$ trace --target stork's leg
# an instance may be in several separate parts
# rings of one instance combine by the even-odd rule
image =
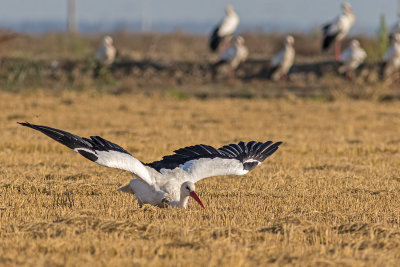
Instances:
[[[235,69],[232,67],[230,67],[229,76],[228,75],[229,79],[231,79],[235,78]]]
[[[350,71],[347,70],[345,74],[346,76],[347,81],[351,81],[352,79],[350,72]]]
[[[340,57],[341,51],[340,52],[341,48],[341,45],[339,41],[336,41],[335,44],[335,57],[336,61],[340,61],[340,59],[341,55]]]

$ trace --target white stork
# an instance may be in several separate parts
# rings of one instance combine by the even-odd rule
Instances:
[[[384,61],[382,72],[382,76],[387,77],[395,72],[400,69],[400,33],[395,33],[392,38],[390,47],[387,50],[384,56],[383,62]]]
[[[109,36],[108,35],[103,38],[102,46],[96,51],[95,58],[97,62],[105,66],[111,65],[114,61],[116,53],[116,50],[113,44],[113,39]]]
[[[294,37],[290,35],[287,35],[284,42],[284,47],[272,60],[270,65],[269,76],[273,81],[276,81],[286,76],[293,64],[295,56],[294,41]]]
[[[359,41],[357,40],[352,40],[349,47],[342,52],[340,62],[342,65],[338,68],[339,73],[346,73],[347,77],[349,77],[350,72],[358,68],[359,65],[364,62],[365,59],[367,55],[365,51],[360,45]]]
[[[236,14],[232,5],[228,5],[226,8],[226,15],[220,23],[213,30],[209,40],[209,45],[211,50],[216,52],[218,48],[221,43],[222,42],[227,38],[232,36],[238,25],[240,20],[239,19],[238,15]]]
[[[247,58],[249,53],[248,49],[245,45],[245,41],[243,37],[241,36],[237,36],[234,40],[233,45],[222,53],[219,58],[219,61],[213,67],[217,67],[224,64],[228,64],[230,68],[230,72],[231,76],[233,76],[234,70],[238,67],[240,63],[244,62]]]
[[[346,36],[353,25],[355,21],[355,16],[353,12],[349,3],[343,3],[341,7],[342,7],[343,13],[334,20],[333,22],[325,24],[322,28],[324,37],[322,48],[323,50],[327,50],[334,41],[335,43],[335,57],[338,62],[340,59],[340,41]]]
[[[129,171],[136,177],[129,184],[117,190],[134,194],[140,205],[147,204],[162,207],[168,206],[186,208],[189,197],[193,198],[204,208],[203,204],[195,192],[195,183],[205,178],[220,175],[244,175],[260,164],[277,150],[281,142],[268,141],[264,143],[252,141],[247,143],[230,144],[217,149],[207,145],[196,145],[179,149],[172,155],[164,156],[162,160],[149,163],[143,163],[119,146],[98,136],[93,136],[89,138],[83,138],[64,131],[45,126],[36,125],[28,123],[19,123],[22,125],[37,130],[79,153],[86,158],[100,165]]]

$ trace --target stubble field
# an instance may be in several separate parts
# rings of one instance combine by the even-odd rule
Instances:
[[[154,94],[150,96],[128,94],[120,96],[93,94],[35,92],[23,94],[0,93],[0,265],[55,266],[252,266],[258,265],[347,266],[396,265],[400,259],[400,209],[399,138],[400,110],[397,102],[369,102],[350,100],[329,102],[295,99],[291,101],[283,99],[182,99]],[[191,199],[187,210],[155,208],[147,205],[140,209],[133,196],[115,191],[131,179],[129,173],[96,165],[38,132],[16,125],[19,120],[56,127],[82,136],[99,135],[122,146],[144,162],[150,162],[183,146],[204,143],[217,147],[239,141],[284,141],[280,149],[263,164],[244,176],[225,176],[206,179],[196,184],[196,190],[206,206],[204,210]]]

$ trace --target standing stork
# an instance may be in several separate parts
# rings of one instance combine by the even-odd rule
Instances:
[[[233,45],[222,53],[219,58],[218,62],[214,64],[214,68],[218,68],[220,65],[224,65],[225,64],[229,65],[230,74],[231,78],[234,74],[234,72],[239,65],[239,64],[243,62],[247,59],[248,55],[249,54],[248,49],[245,45],[245,41],[243,37],[241,36],[236,36],[234,39]]]
[[[287,35],[284,42],[284,47],[272,60],[270,65],[269,76],[271,80],[276,81],[286,76],[293,64],[295,56],[294,41],[294,37],[290,35]]]
[[[382,69],[381,73],[383,79],[391,75],[400,69],[400,33],[395,33],[391,41],[391,44],[387,50],[384,56]]]
[[[352,40],[349,47],[343,51],[341,55],[340,60],[341,65],[338,70],[340,74],[345,73],[348,79],[349,77],[350,79],[350,72],[358,68],[361,63],[363,63],[367,55],[365,51],[360,45],[359,41],[357,40]]]
[[[213,30],[209,40],[209,45],[211,50],[213,51],[217,51],[221,43],[230,38],[235,31],[239,23],[239,16],[236,14],[232,5],[228,5],[226,8],[226,15],[218,25]]]
[[[340,42],[348,33],[351,28],[354,24],[355,20],[355,16],[353,12],[349,3],[343,3],[341,7],[343,12],[341,15],[336,18],[333,22],[325,24],[322,28],[323,33],[324,37],[322,47],[323,50],[327,50],[334,41],[335,43],[335,59],[340,62]]]
[[[96,51],[95,58],[98,63],[102,65],[107,66],[112,64],[115,58],[116,52],[116,50],[113,44],[113,39],[109,36],[108,35],[103,38],[102,46]]]
[[[39,131],[58,142],[72,149],[88,159],[100,165],[129,171],[136,177],[129,184],[117,190],[124,192],[131,193],[135,195],[140,205],[149,204],[160,207],[174,206],[186,209],[189,197],[193,198],[204,208],[203,204],[195,191],[195,183],[207,177],[223,175],[244,175],[259,165],[276,151],[281,143],[269,141],[264,143],[252,141],[247,143],[241,142],[224,146],[218,149],[207,145],[196,145],[179,149],[172,155],[164,156],[162,160],[149,163],[143,163],[119,146],[98,136],[93,136],[89,138],[83,138],[61,130],[45,126],[36,125],[28,123],[19,123],[22,125]]]

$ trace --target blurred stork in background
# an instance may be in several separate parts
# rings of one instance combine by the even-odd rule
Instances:
[[[116,50],[113,44],[113,39],[109,36],[108,35],[103,38],[103,42],[101,47],[96,51],[95,58],[96,60],[100,65],[107,66],[111,65],[114,61],[116,53]]]
[[[322,28],[323,33],[324,37],[322,47],[323,50],[327,50],[334,41],[335,44],[335,57],[337,61],[340,61],[340,42],[348,33],[351,28],[354,24],[355,20],[355,16],[353,12],[349,3],[343,3],[341,7],[343,12],[340,16],[337,17],[333,22],[325,24]]]
[[[395,33],[391,41],[391,43],[384,56],[382,68],[381,72],[382,78],[386,78],[390,76],[400,69],[400,33]]]
[[[223,47],[227,39],[229,41],[236,29],[240,21],[238,15],[236,14],[232,5],[228,5],[226,8],[226,15],[220,23],[213,30],[209,40],[209,45],[211,50],[213,51],[217,51],[221,44],[221,42]]]
[[[269,75],[268,75],[271,80],[276,81],[284,77],[286,78],[289,71],[293,64],[295,56],[294,41],[294,37],[290,35],[287,35],[284,42],[284,47],[272,60],[270,66]]]
[[[241,36],[237,36],[233,38],[233,43],[231,47],[226,50],[220,55],[219,60],[218,62],[214,64],[214,70],[222,65],[228,65],[229,67],[229,71],[230,77],[233,77],[236,69],[239,65],[239,64],[243,62],[247,59],[248,55],[249,54],[248,49],[245,45],[245,41],[243,37]],[[215,70],[214,73],[215,75]]]
[[[365,51],[360,45],[359,41],[357,40],[352,40],[349,47],[343,51],[340,58],[340,62],[341,64],[338,70],[341,74],[345,73],[347,78],[350,79],[350,73],[359,67],[360,64],[363,63],[367,55]]]

